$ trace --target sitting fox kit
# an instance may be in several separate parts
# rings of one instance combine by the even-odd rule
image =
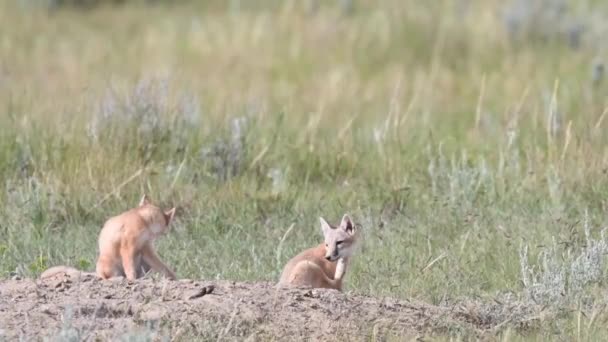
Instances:
[[[345,214],[339,226],[335,227],[331,226],[326,220],[321,217],[320,222],[325,241],[316,247],[305,250],[290,260],[286,265],[280,278],[279,285],[308,286],[315,288],[330,288],[342,291],[342,284],[348,262],[354,251],[355,244],[357,241],[358,233],[352,221],[349,216]]]
[[[171,280],[176,278],[176,274],[160,260],[155,251],[153,245],[154,240],[167,232],[175,213],[175,208],[165,211],[151,203],[145,194],[137,207],[109,219],[105,223],[99,235],[99,256],[96,266],[96,274],[101,278],[106,279],[117,276],[125,276],[129,280],[133,280],[142,276],[151,269],[161,273]]]

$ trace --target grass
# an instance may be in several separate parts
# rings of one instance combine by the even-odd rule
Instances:
[[[176,205],[180,208],[172,233],[158,243],[161,256],[184,278],[276,281],[284,263],[301,249],[320,242],[319,215],[335,223],[347,211],[361,224],[366,239],[348,274],[347,290],[371,295],[422,299],[436,303],[467,296],[492,296],[509,290],[526,297],[519,254],[524,247],[536,273],[544,271],[542,256],[549,252],[557,263],[586,251],[585,220],[591,239],[597,239],[606,223],[608,151],[606,85],[602,78],[602,21],[608,14],[608,7],[600,1],[571,1],[562,17],[537,19],[543,13],[554,13],[555,1],[537,1],[541,9],[538,13],[516,1],[358,1],[350,11],[334,2],[307,8],[308,2],[209,2],[147,5],[132,3],[117,7],[106,4],[88,11],[66,7],[50,12],[33,1],[5,1],[0,6],[0,191],[0,273],[34,276],[49,266],[63,263],[92,270],[95,261],[97,233],[105,219],[136,204],[143,191],[165,206]],[[591,297],[582,304],[576,298],[560,306],[567,312],[573,305],[595,320],[580,326],[580,314],[565,314],[524,338],[543,339],[563,335],[585,340],[605,335],[606,313],[592,314],[605,304],[603,255],[596,260],[600,275],[580,288]],[[508,329],[507,339],[524,337]],[[577,22],[585,24],[578,37]],[[276,248],[285,235],[279,256]]]

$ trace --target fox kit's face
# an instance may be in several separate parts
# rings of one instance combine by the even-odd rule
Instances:
[[[325,245],[326,249],[325,258],[330,261],[336,261],[341,258],[347,258],[352,255],[356,238],[356,230],[352,221],[348,215],[344,215],[340,224],[338,227],[332,227],[325,219],[321,218],[320,219],[322,229],[325,240]]]
[[[153,205],[145,194],[140,201],[139,207],[147,211],[147,215],[151,216],[152,222],[150,228],[153,232],[157,236],[166,234],[169,230],[169,226],[175,214],[175,208],[165,211]]]

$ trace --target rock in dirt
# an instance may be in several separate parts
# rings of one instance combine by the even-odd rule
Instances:
[[[208,285],[196,290],[186,297],[189,300],[191,300],[202,297],[213,292],[214,288],[214,286],[212,285]]]

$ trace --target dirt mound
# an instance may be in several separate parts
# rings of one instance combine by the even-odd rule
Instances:
[[[435,306],[419,302],[345,294],[334,290],[312,289],[278,289],[275,284],[262,282],[242,283],[223,281],[210,281],[141,279],[130,283],[123,279],[102,281],[90,275],[63,275],[43,280],[0,280],[0,339],[37,339],[48,336],[72,337],[77,340],[114,339],[127,335],[146,334],[152,339],[159,336],[169,336],[174,340],[187,339],[193,336],[215,339],[243,340],[243,338],[289,340],[307,338],[326,340],[360,340],[375,336],[413,336],[467,330],[477,334],[493,331],[505,325],[529,325],[525,317],[537,317],[536,309],[501,303],[486,304],[461,302],[448,306]]]

